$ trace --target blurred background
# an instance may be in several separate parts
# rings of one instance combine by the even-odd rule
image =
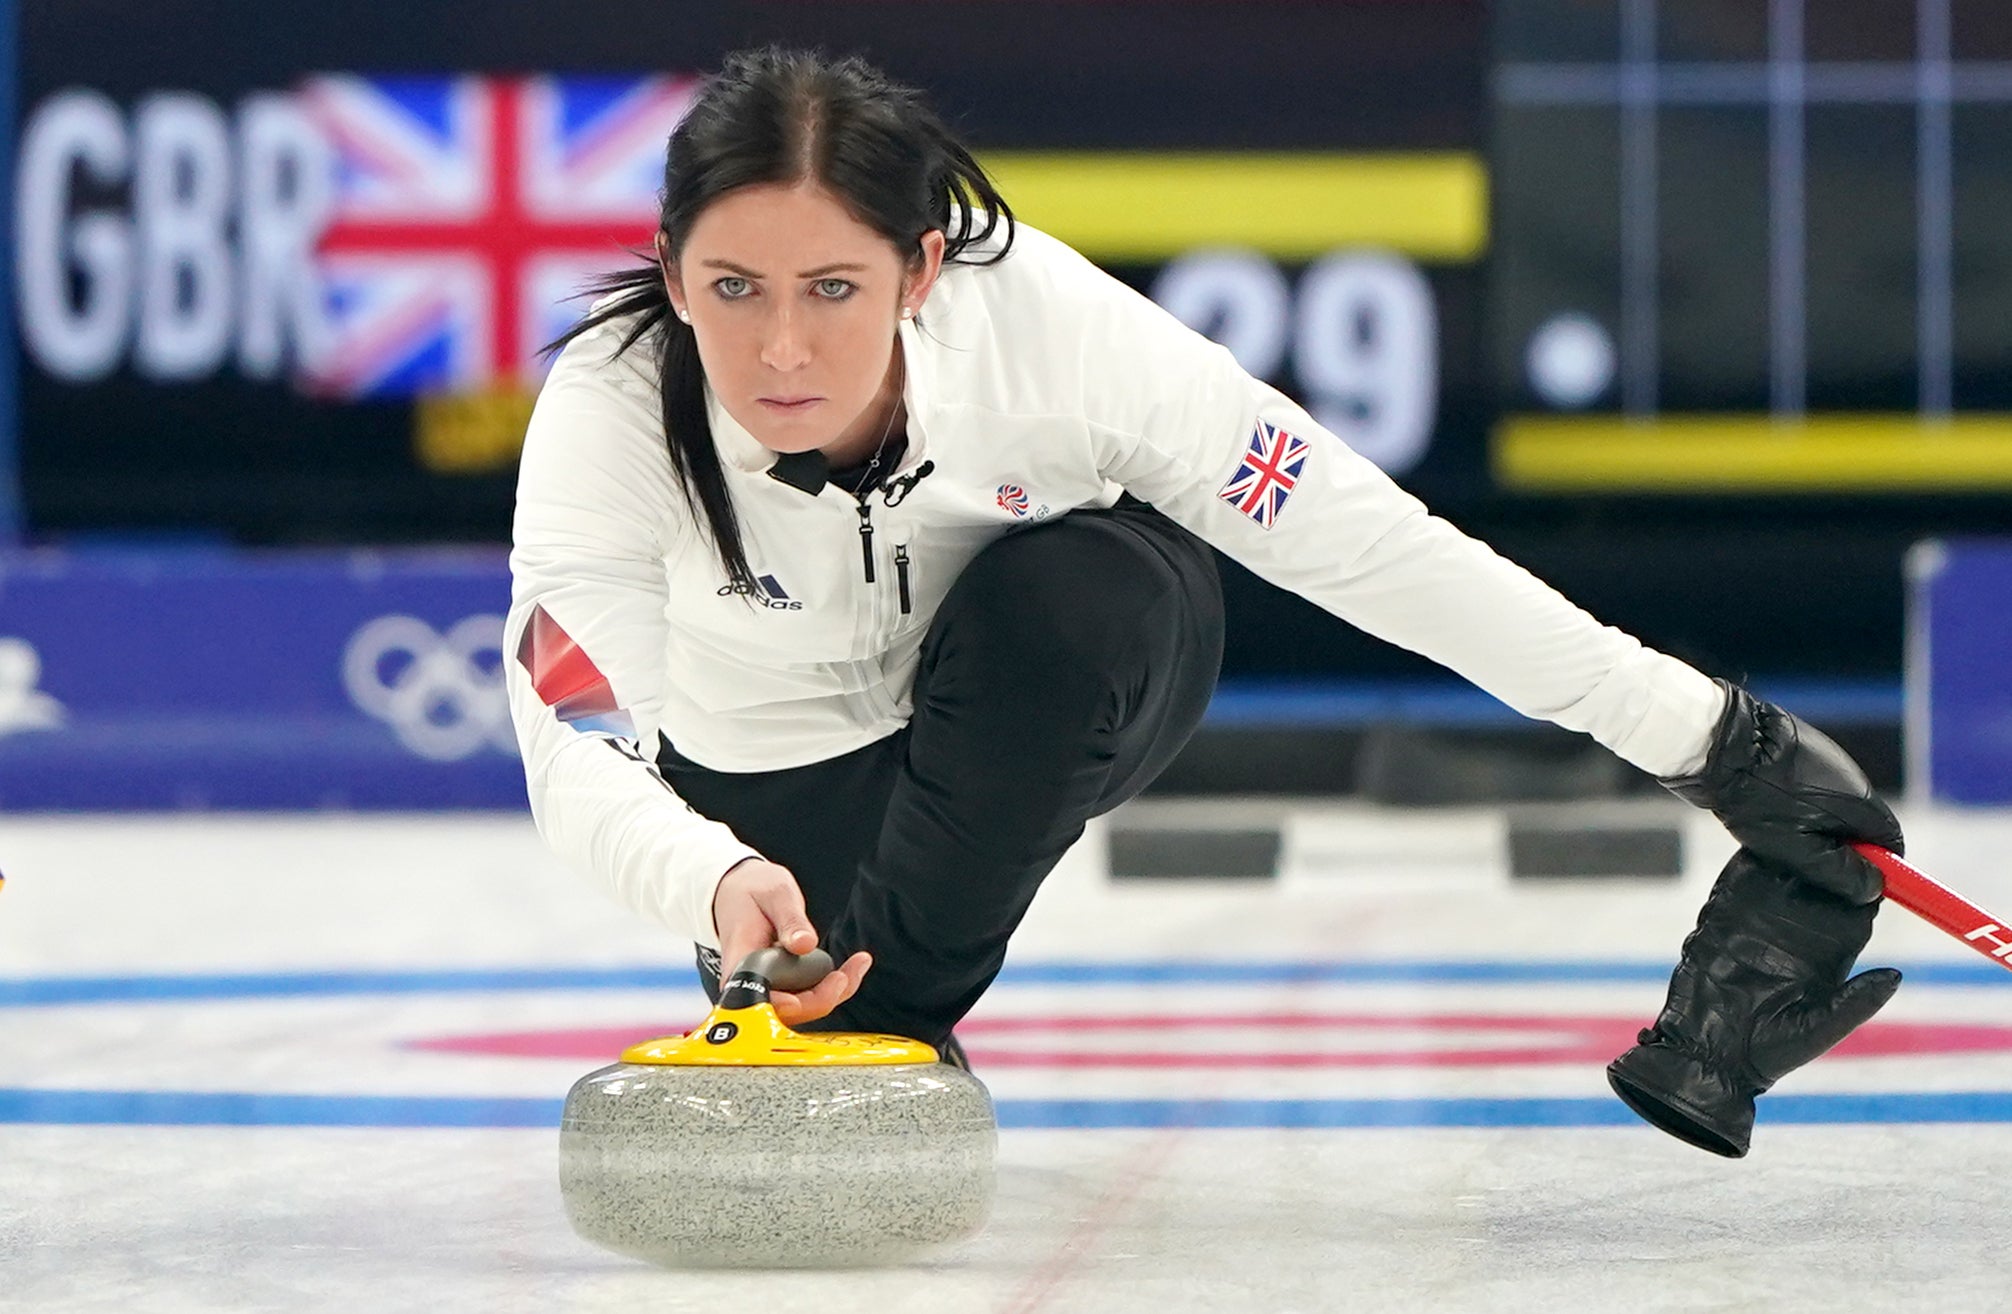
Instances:
[[[1973,803],[2012,794],[2012,709],[2002,705],[2012,566],[1991,536],[2012,532],[2012,162],[2012,13],[1996,0],[1032,0],[464,1],[278,7],[209,0],[0,2],[0,136],[10,181],[0,436],[0,809],[518,808],[524,800],[498,674],[515,457],[542,368],[534,350],[579,311],[568,295],[651,237],[664,141],[704,72],[735,47],[775,40],[861,53],[933,94],[1029,222],[1053,232],[1234,351],[1446,516],[1644,641],[1780,699],[1844,740],[1885,788]],[[1205,731],[1160,787],[1165,793],[1344,794],[1403,804],[1570,798],[1654,788],[1598,748],[1512,714],[1455,679],[1225,565],[1233,612],[1224,686]]]

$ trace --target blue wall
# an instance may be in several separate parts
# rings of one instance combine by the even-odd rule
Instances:
[[[522,807],[525,794],[502,685],[500,641],[510,587],[502,550],[472,551],[177,552],[169,553],[21,551],[0,556],[0,810],[49,809],[333,807],[374,808]]]

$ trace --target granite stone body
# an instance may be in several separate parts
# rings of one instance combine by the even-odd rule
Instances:
[[[979,1231],[992,1200],[997,1136],[992,1102],[983,1084],[949,1064],[786,1066],[690,1066],[617,1063],[583,1076],[566,1098],[561,1127],[561,1192],[570,1220],[581,1237],[619,1253],[669,1267],[820,1267],[886,1264],[906,1260]]]

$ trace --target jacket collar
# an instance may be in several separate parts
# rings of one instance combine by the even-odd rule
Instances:
[[[921,334],[914,321],[904,320],[898,324],[898,337],[904,360],[903,395],[907,412],[908,448],[901,465],[908,466],[918,461],[925,447],[929,421],[933,365],[930,341]],[[727,465],[750,474],[766,473],[776,462],[777,454],[764,447],[722,407],[708,382],[706,389],[707,410],[715,444]]]

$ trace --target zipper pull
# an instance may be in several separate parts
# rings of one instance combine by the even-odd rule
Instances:
[[[866,583],[871,584],[876,581],[876,576],[872,542],[873,532],[870,509],[865,497],[860,497],[857,508],[860,521],[859,529],[864,577]]]
[[[883,500],[885,505],[891,508],[900,505],[921,481],[934,471],[934,460],[925,460],[912,473],[890,481],[883,489]]]
[[[897,574],[900,613],[905,616],[912,612],[912,602],[909,573],[910,558],[908,554],[908,547],[905,543],[896,545],[894,556]]]

